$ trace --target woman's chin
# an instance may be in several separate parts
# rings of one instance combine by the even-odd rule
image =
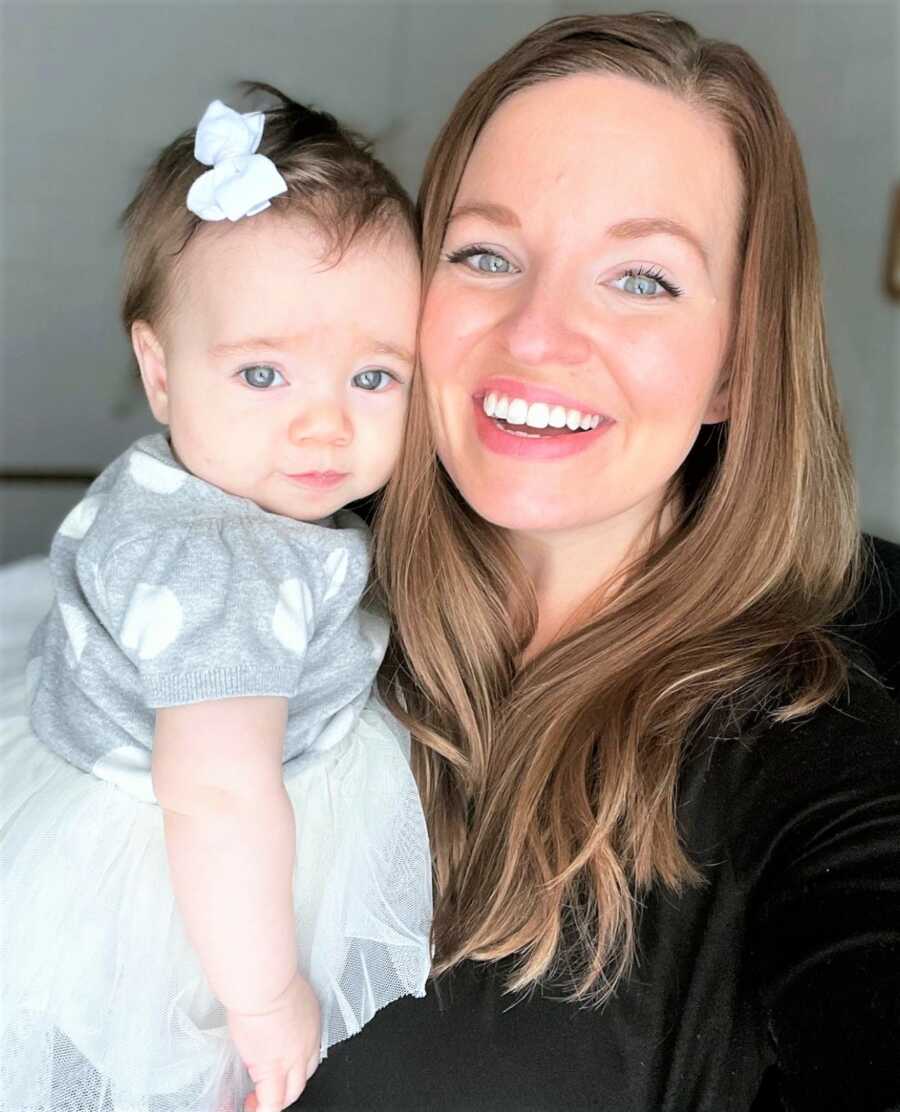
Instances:
[[[500,528],[513,532],[550,532],[558,530],[569,530],[596,523],[595,518],[603,515],[586,513],[583,506],[561,504],[558,492],[550,492],[527,485],[517,490],[494,483],[485,483],[482,479],[473,477],[473,480],[457,486],[466,502],[483,519]]]

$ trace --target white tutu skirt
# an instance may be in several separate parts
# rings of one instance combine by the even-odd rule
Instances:
[[[0,1058],[0,1109],[4,1112],[238,1112],[252,1085],[228,1037],[223,1009],[211,993],[182,926],[169,881],[161,809],[66,763],[33,738],[22,710],[23,683],[6,678],[0,696],[0,883],[2,887]],[[380,1007],[405,994],[422,995],[429,968],[431,868],[419,798],[395,728],[375,703],[369,703],[354,733],[324,756],[310,759],[286,784],[296,815],[297,861],[294,889],[300,968],[313,985],[323,1006],[322,1049],[357,1032]],[[235,889],[235,907],[244,896]]]

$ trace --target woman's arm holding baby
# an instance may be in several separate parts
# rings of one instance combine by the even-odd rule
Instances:
[[[174,891],[188,933],[212,989],[228,1010],[230,1030],[254,1080],[259,1106],[278,1110],[295,1098],[319,1058],[319,1016],[314,993],[298,974],[292,890],[295,838],[294,815],[282,780],[282,754],[287,711],[286,698],[245,697],[160,709],[157,714],[152,763],[154,789],[164,812],[166,842]]]

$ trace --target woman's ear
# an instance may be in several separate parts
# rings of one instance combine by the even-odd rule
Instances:
[[[169,404],[167,368],[165,354],[162,344],[149,323],[139,319],[132,324],[131,333],[132,346],[149,404],[155,418],[162,424],[168,424]]]
[[[703,424],[715,424],[727,421],[729,416],[729,404],[730,382],[729,377],[724,371],[720,383],[710,401],[703,419]]]

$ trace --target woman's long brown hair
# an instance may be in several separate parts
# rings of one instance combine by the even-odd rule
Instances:
[[[561,974],[574,997],[604,1000],[635,960],[636,902],[653,883],[677,889],[700,878],[680,844],[676,823],[678,775],[691,739],[718,714],[737,724],[761,713],[783,721],[805,715],[841,694],[846,682],[846,661],[827,629],[855,592],[859,546],[851,466],[826,350],[815,230],[798,145],[769,80],[739,47],[701,38],[689,24],[666,15],[561,17],[539,28],[478,76],[461,97],[430,154],[420,195],[426,288],[436,266],[446,225],[466,162],[481,128],[506,97],[540,82],[581,72],[624,74],[669,91],[717,117],[730,136],[744,182],[735,317],[726,369],[730,388],[730,420],[702,433],[672,486],[678,518],[627,571],[613,599],[522,667],[522,653],[536,627],[535,595],[501,530],[478,518],[455,489],[437,459],[421,386],[413,389],[406,444],[377,521],[376,565],[393,614],[395,633],[381,681],[383,696],[414,733],[414,760],[433,840],[437,896],[433,933],[438,971],[466,959],[514,958],[507,987],[516,990]]]

